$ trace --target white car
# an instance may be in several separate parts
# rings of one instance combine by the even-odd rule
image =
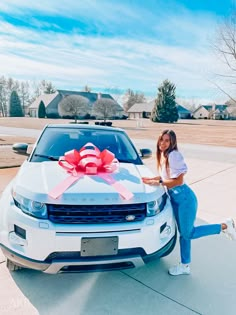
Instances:
[[[5,189],[0,200],[0,246],[7,259],[7,267],[12,271],[25,267],[49,273],[74,272],[128,268],[140,266],[151,259],[165,256],[173,250],[176,242],[176,227],[170,200],[163,187],[146,185],[142,181],[142,177],[153,176],[152,172],[144,165],[142,158],[151,157],[151,151],[147,149],[141,149],[139,154],[124,130],[116,128],[91,125],[73,124],[53,124],[45,127],[29,155],[16,176]],[[27,154],[28,144],[17,144],[12,147],[19,154]]]

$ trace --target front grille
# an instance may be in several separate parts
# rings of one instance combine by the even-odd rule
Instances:
[[[64,205],[48,204],[48,211],[49,221],[60,224],[92,224],[115,223],[123,223],[130,222],[127,218],[132,215],[135,218],[131,222],[143,221],[146,215],[146,203],[141,203],[137,204],[117,205]]]

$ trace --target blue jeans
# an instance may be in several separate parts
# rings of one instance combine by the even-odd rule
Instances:
[[[221,224],[213,224],[205,225],[194,227],[194,222],[196,218],[197,208],[198,202],[195,194],[190,187],[185,184],[180,186],[177,186],[168,190],[170,197],[176,221],[180,236],[179,241],[180,241],[181,263],[187,264],[191,262],[191,240],[194,239],[209,235],[219,234],[221,231]]]

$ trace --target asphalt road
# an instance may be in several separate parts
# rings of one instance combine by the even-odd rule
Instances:
[[[101,272],[77,274],[69,274],[49,275],[30,270],[24,270],[18,273],[9,273],[5,266],[3,255],[0,259],[0,314],[39,314],[52,315],[56,314],[103,315],[125,315],[129,314],[162,315],[190,315],[194,314],[215,315],[235,315],[236,303],[235,297],[236,287],[236,242],[231,242],[221,234],[192,241],[192,274],[188,276],[171,277],[167,273],[168,268],[179,260],[179,250],[178,245],[170,255],[158,261],[153,262],[143,267],[124,271]],[[180,149],[184,153],[189,169],[186,179],[198,196],[199,206],[197,225],[209,222],[223,222],[226,217],[231,216],[236,218],[235,206],[236,202],[235,186],[236,170],[236,154],[235,149],[205,146],[185,145],[180,144]],[[151,147],[155,149],[155,143],[147,140],[134,140],[138,147]],[[155,171],[155,159],[149,159],[145,162]],[[0,171],[0,178],[6,182],[11,178],[5,178]],[[26,135],[29,136],[29,129]]]
[[[0,126],[0,135],[13,135],[29,137],[38,137],[41,131],[36,129],[30,129],[20,128],[8,127]]]

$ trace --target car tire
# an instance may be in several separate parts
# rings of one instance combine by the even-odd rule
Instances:
[[[22,267],[18,265],[17,265],[13,262],[7,258],[6,263],[6,265],[9,271],[14,272],[19,270],[23,268]]]

